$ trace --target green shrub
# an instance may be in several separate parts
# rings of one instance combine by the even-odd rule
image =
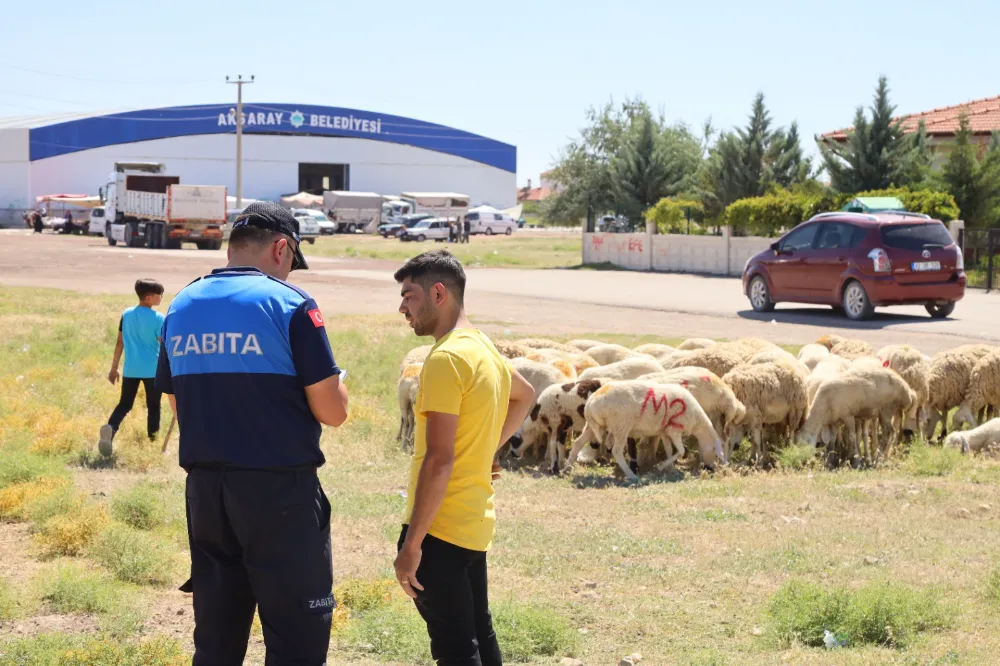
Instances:
[[[0,490],[14,484],[33,481],[43,477],[61,477],[67,475],[64,463],[59,459],[34,453],[22,448],[6,447],[0,457]]]
[[[687,216],[689,213],[693,220],[700,221],[704,218],[704,207],[701,202],[694,200],[670,197],[664,197],[644,213],[644,218],[656,225],[657,233],[664,234],[678,233],[682,234],[687,232]],[[699,228],[697,224],[693,224],[692,227]]]
[[[163,498],[157,489],[150,484],[145,482],[138,484],[127,490],[114,496],[111,505],[111,514],[113,518],[137,529],[144,530],[151,530],[166,523],[166,512]]]
[[[812,465],[816,460],[816,447],[808,445],[800,445],[792,444],[778,451],[776,455],[779,464],[784,468],[794,470],[802,469]]]
[[[769,611],[775,638],[785,646],[797,643],[814,647],[823,647],[825,630],[847,639],[848,645],[854,646],[866,644],[890,647],[903,647],[910,643],[918,633],[948,627],[952,621],[954,609],[940,604],[931,592],[911,589],[888,582],[869,585],[854,591],[839,590],[827,591],[817,585],[796,581],[789,581],[782,586],[772,599]]]
[[[353,614],[364,613],[386,606],[391,602],[393,593],[399,584],[392,577],[372,580],[362,580],[356,579],[343,582],[334,589],[334,594],[338,605],[345,607]]]
[[[945,476],[949,475],[961,467],[968,464],[967,458],[963,456],[959,449],[929,446],[922,443],[916,443],[911,446],[906,464],[908,471],[916,476]]]
[[[516,663],[531,661],[538,657],[572,654],[576,646],[577,633],[566,619],[543,607],[512,602],[501,602],[493,606],[493,623],[504,660]]]
[[[163,544],[152,535],[125,525],[113,523],[104,533],[99,536],[92,548],[92,556],[105,566],[118,580],[140,584],[163,585],[171,579],[175,564],[174,559]]]
[[[114,612],[120,608],[124,599],[124,592],[106,573],[99,571],[91,572],[76,564],[63,564],[52,570],[44,571],[39,579],[40,596],[56,613],[75,613],[106,614]]]
[[[19,605],[17,600],[18,596],[12,589],[10,585],[6,580],[0,579],[0,622],[8,621],[17,617],[19,609]]]
[[[340,636],[339,643],[341,648],[357,654],[363,654],[380,660],[423,665],[432,663],[429,648],[429,642],[424,622],[412,605],[400,602],[374,609],[351,619]]]
[[[1000,564],[993,569],[987,582],[986,593],[988,600],[996,606],[1000,607]]]
[[[41,634],[31,637],[11,639],[0,643],[0,666],[123,666],[184,666],[190,663],[190,658],[184,654],[180,644],[174,640],[158,636],[142,642],[121,641],[111,636],[88,637],[63,634]]]

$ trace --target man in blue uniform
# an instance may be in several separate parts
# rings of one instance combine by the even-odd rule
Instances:
[[[347,417],[347,392],[329,346],[322,315],[310,296],[284,281],[291,270],[308,268],[299,248],[298,224],[289,211],[274,203],[260,202],[249,205],[234,223],[228,247],[229,264],[183,289],[172,302],[164,322],[156,383],[169,397],[180,427],[179,464],[188,471],[186,495],[192,578],[181,589],[194,592],[194,666],[242,665],[256,605],[261,618],[269,666],[325,664],[333,611],[330,506],[315,472],[325,461],[319,446],[321,423],[338,427]]]

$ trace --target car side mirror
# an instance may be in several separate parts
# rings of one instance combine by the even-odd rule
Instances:
[[[780,254],[781,252],[780,247],[780,243],[779,242],[775,242],[770,245],[770,249],[776,253],[776,254]]]

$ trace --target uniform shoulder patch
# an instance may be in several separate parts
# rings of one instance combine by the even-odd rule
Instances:
[[[313,323],[314,327],[319,328],[324,327],[325,322],[321,313],[319,309],[318,308],[307,311],[307,313]]]

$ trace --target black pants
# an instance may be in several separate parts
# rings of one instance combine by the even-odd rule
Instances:
[[[141,382],[144,388],[147,408],[147,433],[150,439],[154,439],[159,430],[160,424],[160,414],[161,392],[155,389],[154,378],[138,378],[122,377],[121,382],[121,396],[118,404],[109,418],[108,423],[116,433],[121,423],[133,406]]]
[[[313,469],[275,471],[214,468],[195,468],[189,471],[186,488],[187,516],[191,558],[191,581],[180,589],[192,592],[195,618],[193,666],[238,666],[243,663],[255,608],[259,609],[266,649],[266,666],[323,666],[327,660],[333,608],[330,529],[330,505]]]
[[[501,666],[502,658],[489,611],[486,552],[468,550],[428,535],[422,541],[422,554],[416,577],[425,590],[417,591],[416,608],[426,623],[430,640],[431,655],[439,666]],[[397,551],[402,547],[407,528],[404,524],[397,546]]]

